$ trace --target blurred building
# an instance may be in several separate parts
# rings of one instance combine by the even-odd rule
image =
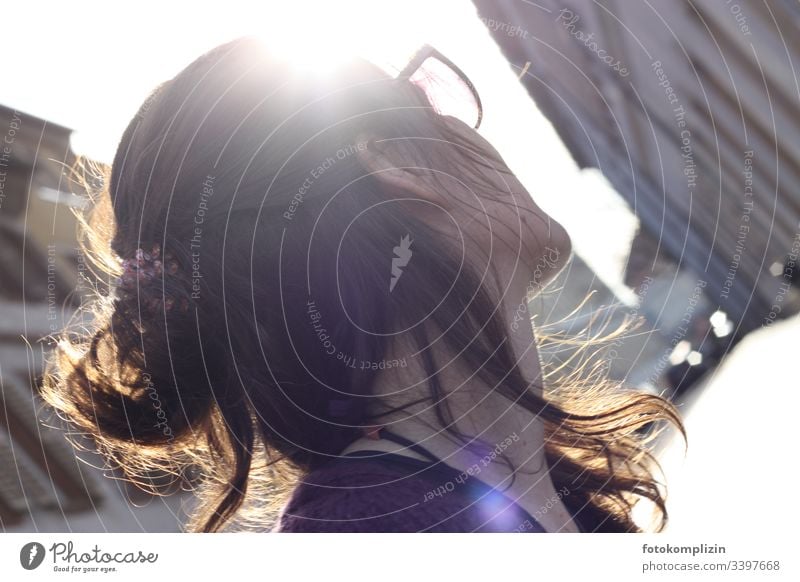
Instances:
[[[714,0],[633,2],[618,0],[544,0],[535,3],[518,0],[474,0],[478,12],[537,105],[551,121],[580,166],[600,168],[641,221],[641,231],[632,245],[626,281],[634,289],[649,276],[661,281],[656,310],[647,315],[668,339],[720,310],[715,319],[729,322],[728,345],[748,332],[798,312],[800,304],[796,286],[800,240],[800,120],[796,114],[800,92],[795,64],[800,56],[800,5],[790,0],[766,3],[720,2]],[[702,286],[703,304],[693,310],[688,326],[679,324],[699,280]],[[712,337],[713,325],[706,322],[697,341]],[[688,273],[689,285],[680,281]]]
[[[0,300],[0,482],[0,531],[177,531],[180,500],[154,500],[117,480],[102,477],[100,472],[86,463],[101,466],[103,460],[89,452],[79,456],[68,442],[57,418],[45,407],[38,393],[49,336],[58,332],[72,317],[93,282],[78,250],[76,221],[72,211],[82,205],[79,187],[69,176],[75,160],[69,148],[70,130],[15,110],[0,106]]]

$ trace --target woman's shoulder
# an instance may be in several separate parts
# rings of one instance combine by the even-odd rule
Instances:
[[[525,514],[515,505],[497,504],[499,494],[475,497],[474,490],[453,478],[452,470],[397,455],[382,455],[374,457],[346,457],[337,459],[310,473],[298,484],[282,511],[275,532],[460,532],[525,530]]]

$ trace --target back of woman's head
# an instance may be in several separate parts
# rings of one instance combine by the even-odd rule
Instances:
[[[239,39],[208,52],[155,90],[145,102],[123,134],[90,229],[90,251],[111,266],[157,245],[164,268],[155,276],[116,286],[110,299],[97,301],[95,333],[86,347],[63,340],[56,371],[45,389],[48,400],[96,440],[114,460],[134,475],[168,463],[194,463],[215,474],[223,488],[199,522],[207,530],[222,524],[239,505],[257,449],[271,462],[284,457],[302,471],[312,468],[356,438],[366,421],[365,398],[386,351],[386,336],[418,323],[441,301],[459,275],[460,260],[448,257],[441,240],[410,209],[408,200],[388,199],[359,162],[360,153],[392,138],[443,139],[447,131],[418,88],[390,78],[378,68],[358,59],[329,72],[304,73],[270,57],[254,39]],[[390,289],[393,248],[414,232],[415,269],[405,274],[403,284]],[[107,223],[111,204],[114,229]]]
[[[145,486],[154,469],[169,470],[184,478],[186,467],[196,468],[208,487],[193,527],[211,532],[227,524],[257,482],[254,466],[277,475],[279,466],[294,474],[315,468],[352,442],[375,418],[367,406],[376,374],[390,363],[389,339],[401,333],[411,336],[427,372],[431,403],[440,402],[430,332],[441,332],[448,349],[503,395],[545,418],[551,429],[547,452],[558,459],[555,480],[579,490],[569,501],[596,522],[631,531],[630,498],[647,496],[663,509],[663,498],[644,464],[645,455],[635,431],[655,419],[677,419],[665,404],[652,397],[611,398],[605,408],[598,389],[586,408],[561,406],[532,394],[518,369],[489,291],[464,256],[463,247],[430,225],[453,220],[441,206],[381,186],[363,162],[365,152],[381,150],[387,144],[402,152],[409,173],[441,168],[476,190],[487,185],[477,167],[507,172],[493,153],[476,146],[434,110],[420,89],[358,59],[330,71],[301,72],[267,54],[258,42],[245,38],[223,45],[202,56],[151,93],[126,130],[89,223],[87,249],[110,274],[124,274],[109,295],[94,302],[94,329],[88,338],[64,335],[44,388],[45,398],[81,430],[89,434],[112,461]],[[414,259],[398,281],[394,275],[412,243]],[[158,254],[131,272],[137,249]],[[446,409],[437,409],[444,429],[451,430]]]

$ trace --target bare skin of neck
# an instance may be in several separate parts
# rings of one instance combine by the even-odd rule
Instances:
[[[552,481],[545,456],[543,423],[532,413],[499,394],[476,377],[464,372],[452,358],[443,353],[436,360],[440,381],[459,430],[491,446],[511,441],[504,452],[513,465],[513,472],[498,456],[494,461],[465,448],[464,444],[440,428],[434,408],[429,401],[383,417],[383,424],[391,431],[418,443],[455,470],[464,471],[476,465],[481,469],[474,477],[503,492],[531,515],[549,532],[579,532],[578,528],[572,519]],[[512,324],[531,282],[530,278],[519,273],[533,272],[516,264],[493,269],[495,281],[506,281],[500,288],[503,297],[499,309],[506,324],[508,337],[522,374],[533,391],[542,385],[541,368],[533,327],[527,318]],[[428,395],[426,373],[418,358],[407,358],[408,366],[404,368],[393,368],[382,371],[376,382],[374,395],[381,405],[395,406]],[[342,453],[363,449],[380,450],[425,459],[413,451],[385,439],[375,440],[364,437],[350,444]],[[397,338],[387,358],[401,358],[416,351],[401,338]]]

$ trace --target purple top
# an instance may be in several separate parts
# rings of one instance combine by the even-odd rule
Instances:
[[[334,460],[308,474],[295,489],[283,510],[274,531],[283,532],[544,532],[543,528],[528,513],[506,496],[465,473],[461,473],[441,462],[426,462],[405,456],[375,451],[358,451]]]

